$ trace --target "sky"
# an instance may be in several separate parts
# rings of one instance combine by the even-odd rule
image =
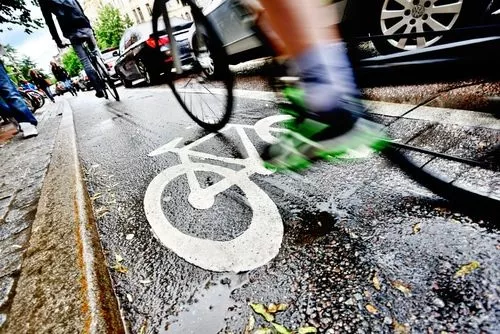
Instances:
[[[0,33],[0,44],[9,44],[16,48],[19,54],[28,56],[41,68],[48,72],[49,72],[49,63],[58,52],[56,45],[51,36],[47,27],[43,27],[35,30],[30,34],[26,34],[22,26],[9,25],[13,30],[7,30],[8,25],[3,25],[2,27],[4,31]],[[39,8],[31,5],[29,5],[33,17],[42,18],[41,12]]]

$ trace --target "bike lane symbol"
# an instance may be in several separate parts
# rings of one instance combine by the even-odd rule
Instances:
[[[209,134],[186,146],[177,148],[183,138],[177,138],[149,154],[150,157],[168,153],[177,153],[182,164],[167,168],[155,177],[147,188],[144,200],[144,205],[146,216],[156,236],[162,244],[187,261],[204,269],[221,272],[226,271],[239,272],[251,270],[267,264],[278,254],[282,242],[284,229],[282,219],[276,205],[266,193],[249,178],[254,174],[269,175],[273,173],[264,168],[258,153],[248,136],[245,130],[252,129],[265,141],[269,143],[275,142],[276,138],[273,133],[286,132],[286,129],[272,127],[272,125],[290,118],[285,115],[276,115],[258,121],[254,126],[230,124],[221,131],[235,130],[242,142],[248,157],[244,159],[221,157],[192,149],[213,138],[217,134]],[[177,229],[167,218],[163,210],[162,195],[165,188],[173,181],[182,175],[186,175],[190,191],[188,202],[194,209],[207,210],[214,205],[215,197],[235,185],[243,192],[252,211],[252,218],[247,230],[232,240],[220,241],[204,239],[186,234]],[[208,172],[222,175],[222,180],[206,188],[202,188],[194,172]],[[206,163],[193,162],[190,158],[217,161],[244,166],[237,171],[232,169]]]

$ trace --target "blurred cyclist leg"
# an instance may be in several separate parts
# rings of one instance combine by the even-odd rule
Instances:
[[[371,122],[358,118],[363,112],[363,106],[359,100],[359,93],[341,35],[337,26],[329,26],[327,22],[323,22],[322,7],[320,0],[297,1],[293,0],[261,0],[273,29],[283,42],[287,52],[295,61],[300,73],[300,90],[291,88],[285,90],[285,95],[293,104],[297,121],[293,130],[301,134],[304,140],[299,140],[291,135],[283,136],[278,144],[270,146],[263,155],[263,159],[272,167],[280,169],[296,169],[307,166],[313,159],[334,157],[356,147],[370,145],[375,147],[377,131]]]
[[[83,43],[87,41],[87,45],[91,52],[98,53],[99,51],[94,37],[83,39],[74,39],[70,41],[74,49],[82,63],[85,71],[94,88],[96,91],[96,97],[100,98],[104,96],[102,84],[98,77],[92,64],[84,49]]]

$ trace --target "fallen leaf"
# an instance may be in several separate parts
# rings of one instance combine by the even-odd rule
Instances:
[[[129,302],[132,303],[133,301],[133,299],[131,295],[129,294],[126,295],[126,296]]]
[[[253,329],[254,329],[255,325],[255,319],[253,315],[252,314],[249,318],[249,319],[244,331],[244,334],[251,334]]]
[[[408,334],[410,333],[410,329],[409,325],[405,324],[401,324],[394,320],[393,319],[393,324],[394,334]]]
[[[268,313],[264,305],[260,304],[258,304],[250,303],[250,305],[255,313],[256,313],[262,316],[265,320],[269,322],[273,322],[274,321],[274,317],[272,314]]]
[[[123,265],[120,263],[116,263],[115,265],[111,267],[111,268],[120,273],[122,273],[124,274],[128,272],[128,268]]]
[[[278,310],[278,308],[276,304],[272,303],[267,306],[267,312],[272,313],[276,313]]]
[[[381,290],[381,283],[377,272],[375,272],[372,279],[373,285],[376,290]]]
[[[126,236],[126,240],[130,240],[134,238],[134,234],[127,234]]]
[[[377,314],[379,313],[378,309],[374,306],[370,304],[367,304],[365,307],[368,312],[372,314]]]
[[[302,327],[298,329],[298,334],[308,334],[317,333],[317,329],[314,327]]]
[[[147,324],[147,322],[144,322],[140,328],[138,333],[141,334],[146,334]]]
[[[115,254],[115,260],[118,264],[119,263],[123,261],[123,259],[119,254]]]
[[[273,334],[272,329],[270,328],[261,328],[257,329],[254,333],[255,334]]]
[[[471,273],[475,270],[479,268],[480,268],[480,263],[476,261],[473,261],[460,267],[460,269],[455,273],[454,278],[458,278],[463,277],[470,274]]]
[[[146,280],[140,280],[139,282],[142,284],[146,285],[151,283],[153,282],[149,279],[144,279]]]
[[[288,304],[283,303],[279,303],[281,304],[278,304],[277,309],[278,307],[278,311],[284,311],[288,308]]]
[[[394,281],[393,283],[392,281],[392,286],[396,289],[402,292],[405,296],[409,296],[411,293],[411,288],[406,284],[400,281]]]
[[[420,232],[421,230],[421,225],[422,224],[418,223],[414,225],[413,226],[412,231],[413,229],[413,234],[416,234]]]
[[[276,330],[278,334],[292,334],[292,332],[285,327],[281,325],[276,323],[272,323],[273,326]]]
[[[97,193],[95,194],[90,198],[92,202],[93,201],[94,201],[102,196],[102,195],[101,193]]]

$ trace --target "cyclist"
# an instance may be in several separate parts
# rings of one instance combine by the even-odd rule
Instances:
[[[77,94],[76,90],[73,85],[68,73],[64,67],[58,65],[55,61],[51,61],[50,64],[51,71],[58,82],[63,82],[64,84],[65,89],[70,92],[73,96],[76,96]]]
[[[282,41],[288,55],[294,59],[300,74],[300,89],[288,88],[284,91],[285,95],[294,105],[296,120],[292,129],[308,139],[299,141],[292,135],[282,135],[279,143],[269,146],[262,156],[268,166],[278,169],[297,169],[307,166],[312,160],[330,158],[361,146],[376,146],[378,142],[379,126],[359,117],[363,112],[363,106],[359,99],[359,93],[354,77],[352,68],[346,52],[346,47],[337,26],[328,26],[328,22],[323,22],[324,15],[321,0],[298,1],[294,0],[260,0],[272,28]]]
[[[53,38],[59,48],[63,48],[67,45],[63,44],[55,26],[52,16],[54,13],[59,23],[63,36],[69,39],[75,51],[82,63],[86,73],[96,91],[96,97],[100,98],[104,97],[103,87],[92,65],[91,61],[86,54],[83,44],[86,42],[89,48],[93,52],[99,52],[92,28],[89,20],[77,0],[39,0],[39,4],[42,11],[43,16]]]

